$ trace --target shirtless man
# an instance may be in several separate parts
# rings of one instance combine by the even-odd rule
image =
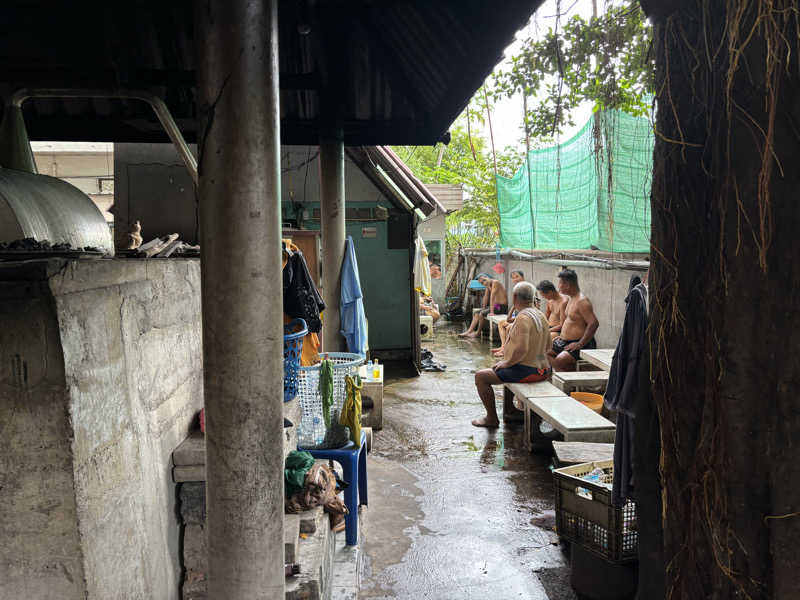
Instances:
[[[419,303],[420,315],[426,315],[431,316],[434,323],[440,318],[439,305],[433,302],[433,299],[429,296],[420,297]]]
[[[507,334],[509,329],[513,323],[516,316],[514,310],[508,316],[506,320],[498,324],[498,330],[500,338],[500,347],[497,348],[491,351],[494,356],[502,356]],[[510,273],[511,285],[512,291],[516,285],[524,280],[524,273],[519,270],[515,270]]]
[[[490,369],[482,369],[475,374],[475,382],[478,394],[486,410],[486,415],[472,421],[472,426],[494,428],[500,425],[495,403],[495,396],[492,386],[507,382],[535,382],[547,379],[551,372],[546,355],[550,343],[547,321],[543,313],[533,306],[535,290],[533,285],[523,281],[513,288],[513,307],[517,312],[517,316],[508,333],[504,359],[496,364]]]
[[[599,325],[598,320],[594,313],[591,301],[580,291],[576,272],[571,269],[563,269],[558,276],[558,286],[561,293],[566,294],[569,298],[566,308],[566,317],[561,327],[559,336],[553,340],[551,350],[548,354],[548,360],[553,369],[557,371],[574,371],[581,348],[592,349],[597,347],[594,335]]]
[[[506,290],[500,281],[493,279],[486,273],[480,273],[477,278],[480,283],[486,288],[482,302],[482,310],[474,314],[471,324],[467,331],[459,334],[459,337],[468,337],[475,338],[479,334],[485,317],[490,315],[507,313],[508,307],[508,300]]]
[[[548,319],[551,339],[554,339],[559,336],[566,314],[566,307],[569,300],[569,296],[559,293],[551,281],[547,280],[543,280],[536,286],[539,293],[547,300],[545,313]]]

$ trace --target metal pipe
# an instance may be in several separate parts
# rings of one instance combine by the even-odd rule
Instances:
[[[337,139],[320,141],[319,167],[320,171],[320,201],[322,242],[322,276],[323,298],[326,306],[323,322],[323,346],[326,351],[338,351],[344,349],[344,340],[340,332],[341,269],[344,256],[346,226],[344,145],[341,137]]]
[[[561,266],[572,266],[609,269],[625,269],[646,271],[649,267],[649,261],[630,261],[583,256],[578,254],[562,253],[551,253],[538,256],[514,250],[504,252],[500,254],[502,258],[544,263]],[[464,250],[465,256],[481,258],[492,258],[497,255],[493,252]]]
[[[19,108],[28,98],[106,98],[129,99],[144,101],[150,105],[162,126],[172,142],[190,173],[196,186],[198,182],[197,162],[177,125],[163,100],[157,96],[144,90],[126,89],[81,89],[51,88],[37,88],[29,89],[23,88],[13,93],[8,104]]]
[[[195,3],[197,51],[198,101],[203,132],[201,136],[199,192],[200,207],[204,382],[206,421],[206,479],[209,598],[236,600],[284,597],[283,386],[283,321],[281,251],[279,98],[277,0],[211,0]]]

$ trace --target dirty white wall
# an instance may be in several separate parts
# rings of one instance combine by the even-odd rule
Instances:
[[[55,305],[46,283],[47,263],[33,273],[29,266],[24,273],[12,273],[6,266],[0,269],[2,279],[13,277],[17,281],[0,284],[0,598],[38,599],[45,598],[84,599],[86,590],[73,484],[71,433],[69,426],[69,398],[66,386]]]
[[[615,348],[623,324],[625,311],[625,299],[631,275],[643,276],[645,271],[641,269],[611,269],[588,266],[576,266],[570,263],[568,266],[576,271],[582,292],[591,300],[600,325],[595,337],[599,348]],[[491,270],[496,261],[493,257],[480,258],[479,272],[484,271],[499,279],[508,289],[510,284],[509,276],[512,270],[522,270],[526,280],[535,284],[544,279],[548,279],[557,287],[557,275],[561,268],[560,264],[551,264],[538,261],[531,261],[504,259],[505,273],[498,276]]]
[[[100,209],[107,222],[113,222],[113,216],[109,211],[114,201],[114,172],[113,143],[77,142],[32,142],[31,146],[38,172],[45,175],[61,178],[90,196]]]
[[[21,531],[32,529],[33,535],[8,535],[6,527],[0,527],[0,589],[2,598],[178,598],[180,576],[179,553],[179,526],[175,511],[175,487],[171,479],[171,452],[186,436],[192,417],[202,404],[202,361],[199,260],[124,260],[54,261],[58,268],[38,283],[47,308],[46,318],[58,323],[60,337],[24,344],[15,340],[31,328],[31,319],[5,302],[0,313],[10,331],[0,349],[4,366],[18,354],[27,365],[28,378],[43,368],[52,382],[47,386],[30,383],[24,394],[9,391],[7,371],[0,389],[0,422],[29,408],[20,404],[39,406],[49,454],[37,448],[43,435],[30,417],[10,447],[4,447],[1,480],[12,483],[0,488],[0,515],[5,520],[17,519]],[[23,484],[30,490],[42,490],[42,506],[26,514],[14,486]],[[82,565],[45,565],[48,554],[37,547],[28,548],[30,538],[44,549],[49,542],[52,556],[82,557]],[[46,593],[27,593],[47,567],[52,570]],[[31,561],[14,567],[7,560],[22,550],[28,552]],[[33,284],[5,283],[3,287],[22,293]],[[50,513],[58,515],[59,530],[51,530],[45,520]],[[27,473],[28,455],[38,456],[39,469]],[[56,355],[42,366],[43,352]],[[0,279],[7,278],[5,268],[0,268]],[[75,548],[75,531],[80,545]]]

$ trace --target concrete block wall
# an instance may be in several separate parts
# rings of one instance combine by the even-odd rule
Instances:
[[[0,425],[0,584],[0,598],[178,598],[180,585],[179,522],[175,512],[175,488],[171,478],[171,453],[187,434],[191,420],[202,403],[202,363],[199,260],[129,260],[88,261],[52,260],[0,265]]]
[[[621,331],[625,313],[627,291],[630,277],[635,274],[643,278],[644,270],[599,268],[595,266],[577,266],[571,263],[567,265],[576,271],[582,292],[591,300],[600,325],[595,337],[599,348],[610,348],[615,347]],[[526,280],[535,284],[544,279],[548,279],[557,285],[557,275],[561,268],[558,264],[552,264],[539,261],[531,261],[504,259],[505,273],[499,276],[492,271],[492,267],[496,262],[495,257],[480,258],[479,272],[486,272],[499,279],[510,292],[510,271],[515,270],[522,270]]]

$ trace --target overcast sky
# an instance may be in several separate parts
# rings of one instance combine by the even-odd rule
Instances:
[[[498,151],[507,146],[516,146],[523,133],[523,103],[521,95],[494,104],[491,113],[495,145]],[[527,26],[518,32],[515,41],[505,51],[506,60],[495,69],[502,69],[504,64],[509,64],[511,56],[519,52],[523,41],[529,35],[544,34],[555,25],[556,0],[547,0],[538,10]],[[561,13],[570,9],[567,16],[562,16],[562,21],[576,14],[588,19],[592,13],[592,0],[561,0]],[[580,130],[592,114],[591,103],[586,103],[572,114],[576,126],[565,129],[560,139],[567,140]],[[604,0],[597,0],[599,10],[603,12]],[[529,98],[529,107],[536,103],[535,98]],[[488,141],[488,127],[482,132]]]

